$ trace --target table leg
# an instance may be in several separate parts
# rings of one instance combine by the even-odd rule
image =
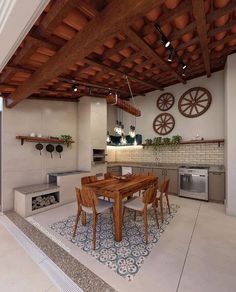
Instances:
[[[122,196],[121,196],[118,191],[116,194],[115,192],[115,241],[119,241],[118,242],[122,240],[122,220],[123,222],[122,213]]]

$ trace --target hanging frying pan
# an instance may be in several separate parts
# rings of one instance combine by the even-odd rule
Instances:
[[[58,145],[56,146],[56,150],[59,154],[60,159],[61,158],[61,154],[63,151],[63,146],[62,145]]]
[[[43,144],[39,143],[38,142],[35,146],[36,149],[40,151],[40,156],[42,154],[41,151],[42,151],[44,147]]]
[[[48,144],[46,147],[46,150],[51,154],[51,158],[53,158],[52,152],[54,151],[54,146],[52,144]]]

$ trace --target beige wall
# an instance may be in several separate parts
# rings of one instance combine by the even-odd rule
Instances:
[[[77,103],[45,101],[25,100],[15,107],[11,109],[4,108],[2,116],[2,140],[3,144],[2,149],[2,204],[3,210],[8,210],[13,208],[13,188],[28,185],[46,182],[46,174],[49,172],[70,170],[77,169],[77,143],[73,145],[71,151],[65,147],[61,160],[55,151],[53,159],[51,159],[50,154],[44,150],[41,157],[35,147],[35,143],[26,143],[21,147],[20,141],[15,138],[18,135],[28,135],[32,132],[41,133],[45,136],[52,135],[70,134],[73,138],[77,142]]]
[[[181,84],[177,84],[166,88],[165,91],[154,91],[142,96],[135,97],[136,104],[141,110],[142,114],[141,118],[137,118],[137,132],[143,135],[143,141],[147,138],[152,138],[159,135],[153,131],[152,124],[154,119],[160,112],[156,106],[156,101],[159,95],[165,92],[169,92],[173,94],[175,98],[175,104],[168,112],[174,116],[176,124],[173,130],[168,136],[179,134],[186,140],[192,139],[194,137],[198,134],[206,139],[224,138],[224,77],[223,70],[219,72],[215,73],[209,78],[205,76],[188,81],[185,85]],[[211,106],[205,114],[197,118],[187,118],[181,115],[178,110],[178,101],[182,94],[189,89],[197,86],[201,86],[206,88],[212,93],[212,102]],[[124,115],[125,132],[128,132],[130,126],[133,121],[133,117],[125,112]],[[109,128],[113,130],[116,118],[114,110],[108,114],[109,120]],[[113,117],[113,126],[112,123],[112,115]],[[108,109],[110,112],[110,107]]]
[[[235,112],[236,106],[236,54],[228,56],[227,63],[225,70],[225,91],[226,107],[225,107],[226,133],[226,166],[226,210],[228,214],[236,216],[236,183],[235,185],[236,177],[236,133],[235,129],[236,123],[236,114]]]

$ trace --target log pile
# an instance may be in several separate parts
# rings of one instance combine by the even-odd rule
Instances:
[[[50,205],[54,204],[58,202],[55,196],[51,194],[49,194],[47,195],[40,196],[33,198],[32,199],[32,210],[35,210],[41,208],[46,207]]]

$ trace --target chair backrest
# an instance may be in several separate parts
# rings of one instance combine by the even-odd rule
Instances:
[[[167,193],[168,192],[169,184],[170,179],[165,179],[167,180],[163,181],[159,189],[160,192],[163,193]]]
[[[82,177],[81,180],[81,184],[82,186],[86,184],[93,183],[91,182],[96,182],[97,181],[97,177],[95,176],[85,176],[87,177]]]
[[[82,186],[86,184],[90,183],[90,177],[88,176],[84,177],[82,177],[81,180],[81,184]]]
[[[96,182],[97,181],[97,177],[95,176],[91,176],[89,177],[90,179],[91,184],[92,182]]]
[[[75,189],[76,191],[76,195],[78,206],[82,206],[90,208],[94,208],[93,209],[96,213],[96,208],[94,207],[98,204],[98,200],[96,195],[92,190],[86,189],[80,189],[76,187]]]
[[[153,185],[152,187],[150,187],[146,190],[145,191],[143,195],[143,203],[147,205],[148,204],[150,204],[154,202],[156,195],[156,189]]]
[[[110,172],[108,172],[104,174],[104,179],[109,179],[113,177],[112,173]]]

